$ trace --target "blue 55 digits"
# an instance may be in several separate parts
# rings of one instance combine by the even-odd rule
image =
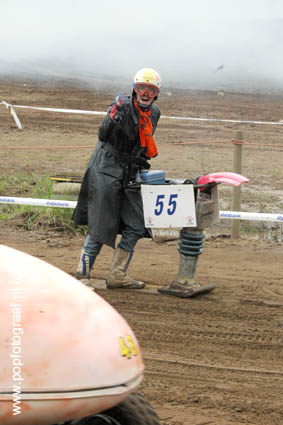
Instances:
[[[160,216],[163,212],[166,213],[171,216],[172,215],[176,212],[178,194],[171,194],[167,204],[164,194],[158,194],[156,198],[155,208],[154,209],[154,213],[156,216]]]

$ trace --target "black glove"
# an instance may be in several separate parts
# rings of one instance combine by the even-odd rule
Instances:
[[[122,119],[123,113],[123,105],[129,103],[129,101],[130,97],[122,94],[117,94],[113,103],[111,106],[110,113],[109,113],[111,120],[116,121],[116,122]]]

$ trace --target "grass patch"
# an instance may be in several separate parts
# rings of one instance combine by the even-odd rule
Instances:
[[[27,205],[7,204],[0,204],[0,221],[12,221],[17,219],[17,225],[27,230],[46,229],[63,232],[69,232],[78,235],[87,234],[87,227],[83,226],[75,227],[71,219],[73,212],[73,208],[44,207],[40,207]],[[9,176],[1,174],[0,177],[0,195],[5,196],[25,197],[29,198],[54,199],[52,182],[48,176],[40,176],[20,174]],[[61,194],[59,200],[69,200],[70,196],[66,194]]]
[[[240,224],[240,228],[241,232],[248,233],[248,234],[250,233],[254,234],[259,232],[263,230],[261,228],[260,230],[260,225],[258,223],[257,225],[252,222],[248,220],[242,220]]]

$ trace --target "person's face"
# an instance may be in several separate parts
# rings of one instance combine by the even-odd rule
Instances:
[[[137,95],[137,101],[143,105],[148,106],[150,106],[156,96],[157,96],[159,91],[157,87],[150,84],[142,83],[136,83],[134,89]]]

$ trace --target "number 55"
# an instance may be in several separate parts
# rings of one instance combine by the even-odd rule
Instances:
[[[168,215],[172,215],[174,214],[176,210],[177,204],[176,200],[178,196],[178,194],[171,194],[169,200],[168,204],[167,213]],[[158,207],[154,209],[154,213],[158,216],[162,214],[164,207],[164,201],[165,195],[158,195],[156,201],[155,207]]]

